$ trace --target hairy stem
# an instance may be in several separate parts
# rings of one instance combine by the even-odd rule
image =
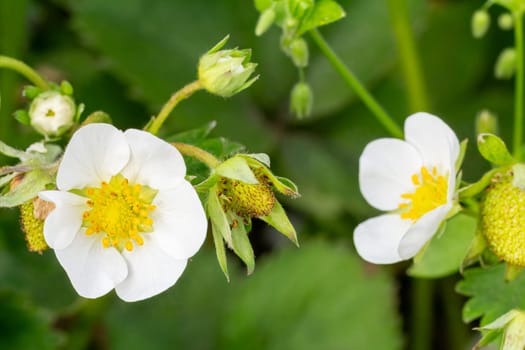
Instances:
[[[170,143],[182,154],[197,159],[208,166],[211,170],[216,167],[221,163],[218,159],[210,153],[196,146],[184,143],[175,142]]]
[[[44,90],[49,89],[49,84],[33,69],[23,62],[13,58],[5,56],[0,56],[0,68],[7,68],[17,72],[21,74],[38,87]]]
[[[358,96],[373,114],[381,125],[394,137],[402,137],[403,133],[401,129],[392,118],[373,97],[370,93],[355,76],[351,71],[341,60],[328,44],[322,36],[317,30],[310,30],[310,34],[313,40],[327,59],[331,63],[333,67],[350,87]]]
[[[174,93],[161,109],[159,113],[154,119],[146,128],[146,130],[153,134],[157,134],[159,130],[168,117],[172,111],[178,104],[180,102],[190,97],[194,93],[202,88],[200,81],[197,80],[185,86],[181,89]]]

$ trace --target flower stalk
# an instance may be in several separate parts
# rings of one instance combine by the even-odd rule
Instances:
[[[174,108],[182,101],[188,98],[192,95],[199,90],[203,88],[199,80],[197,80],[188,84],[181,89],[174,93],[170,98],[164,105],[157,116],[153,120],[150,124],[145,127],[145,130],[155,135],[157,134],[161,127],[167,119]]]
[[[184,143],[178,142],[172,142],[171,144],[182,154],[197,159],[208,166],[211,169],[213,169],[219,165],[220,161],[214,156],[210,153],[196,146]]]
[[[381,125],[393,136],[400,138],[403,136],[403,132],[397,123],[393,119],[374,98],[346,65],[341,60],[328,44],[322,36],[317,30],[312,30],[309,32],[311,37],[324,55],[343,79],[358,96],[373,114]]]
[[[23,62],[19,60],[6,56],[0,56],[0,68],[7,68],[17,72],[25,77],[35,85],[43,90],[48,90],[50,87],[48,83],[33,69]]]
[[[515,104],[514,127],[514,155],[517,160],[521,160],[522,156],[523,125],[524,109],[524,67],[524,63],[523,22],[522,11],[514,11],[514,18],[515,39],[516,61],[516,69],[515,92]]]

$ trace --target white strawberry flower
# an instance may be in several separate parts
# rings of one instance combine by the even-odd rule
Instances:
[[[39,197],[54,203],[56,207],[46,219],[44,226],[44,236],[48,245],[52,248],[78,294],[87,298],[97,298],[114,289],[119,297],[126,301],[142,300],[163,292],[177,281],[186,267],[187,260],[197,252],[205,239],[207,222],[203,208],[197,194],[189,182],[185,180],[186,167],[181,154],[171,145],[147,132],[131,129],[123,132],[108,124],[90,124],[76,131],[66,149],[58,171],[56,182],[58,190],[40,192]]]
[[[433,236],[453,206],[456,178],[455,163],[459,155],[459,142],[454,132],[438,117],[425,113],[417,113],[408,117],[405,122],[405,140],[385,138],[370,142],[365,148],[360,158],[359,173],[360,189],[365,199],[374,207],[387,213],[367,220],[358,225],[354,232],[354,242],[360,256],[370,262],[380,264],[394,263],[414,257]]]

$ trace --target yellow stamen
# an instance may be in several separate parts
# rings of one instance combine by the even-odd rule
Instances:
[[[151,204],[157,192],[149,187],[138,184],[129,184],[128,180],[119,174],[112,177],[109,182],[102,182],[100,187],[94,187],[86,188],[84,192],[88,198],[86,202],[89,209],[83,213],[83,225],[86,229],[86,235],[103,234],[102,243],[103,247],[108,248],[113,246],[120,250],[132,251],[135,244],[140,246],[144,244],[144,240],[141,234],[152,231],[153,219],[149,216],[156,207]]]
[[[416,187],[414,192],[401,194],[401,198],[409,201],[398,204],[398,208],[403,210],[400,215],[402,219],[409,219],[415,221],[430,211],[446,203],[448,190],[448,175],[438,175],[437,167],[432,167],[431,171],[426,167],[422,167],[419,173],[413,174],[411,178],[412,182]]]

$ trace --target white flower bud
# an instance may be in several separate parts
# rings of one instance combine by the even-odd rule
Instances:
[[[63,95],[56,91],[46,91],[37,96],[32,102],[29,110],[30,124],[36,131],[45,136],[54,137],[59,136],[69,129],[73,125],[76,112],[76,107],[72,98],[68,96]]]

